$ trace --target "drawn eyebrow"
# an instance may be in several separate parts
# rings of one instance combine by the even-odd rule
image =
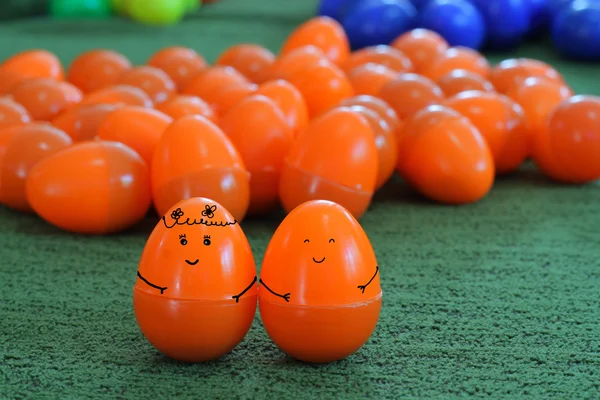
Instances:
[[[329,241],[329,243],[335,242],[335,241],[332,237]]]
[[[305,243],[309,242],[309,239],[305,239],[304,242]]]
[[[186,238],[186,234],[180,234],[179,236],[180,240],[182,238]]]

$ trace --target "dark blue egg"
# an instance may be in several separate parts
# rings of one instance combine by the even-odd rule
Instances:
[[[522,42],[529,30],[531,19],[531,11],[529,5],[529,0],[471,0],[478,8],[481,12],[486,22],[487,30],[486,44],[490,49],[503,50],[512,50]]]
[[[430,0],[424,8],[420,11],[419,22],[420,27],[431,30],[440,34],[452,46],[461,46],[479,50],[485,41],[486,29],[484,18],[478,9],[470,2],[466,0]]]
[[[549,28],[550,18],[550,9],[549,0],[529,0],[530,4],[530,19],[531,17],[530,26],[530,34],[539,34],[545,31]]]
[[[359,4],[364,0],[321,0],[318,7],[317,15],[322,16],[326,16],[331,18],[341,23],[347,12],[352,8]]]
[[[600,61],[600,0],[576,0],[566,7],[562,9],[556,16],[552,24],[552,39],[555,47],[558,53],[567,58],[584,61]]]
[[[344,28],[346,32],[352,48],[355,49],[382,44],[389,44],[398,36],[416,27],[417,15],[417,9],[407,0],[365,0],[349,10],[342,22]]]

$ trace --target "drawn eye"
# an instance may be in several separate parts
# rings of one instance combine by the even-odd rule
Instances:
[[[329,243],[335,243],[335,241],[332,237],[329,241]]]
[[[204,236],[203,244],[206,246],[210,246],[211,243],[210,236]]]
[[[305,239],[304,242],[304,243],[308,243],[309,241],[309,239]]]
[[[180,244],[184,246],[187,245],[188,242],[185,235],[181,235],[179,236]]]

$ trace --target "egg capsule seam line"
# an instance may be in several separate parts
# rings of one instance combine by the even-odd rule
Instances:
[[[378,301],[382,299],[383,291],[380,291],[378,295],[370,299],[358,302],[351,303],[347,304],[335,305],[312,305],[290,304],[284,304],[276,302],[271,301],[259,295],[260,301],[275,305],[299,309],[331,309],[352,308],[356,308],[368,305]]]

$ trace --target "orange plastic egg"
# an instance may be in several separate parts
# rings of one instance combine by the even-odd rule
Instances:
[[[280,54],[283,55],[287,54],[294,50],[307,45],[312,45],[322,50],[328,60],[337,65],[342,65],[347,59],[350,53],[350,48],[348,39],[343,28],[338,22],[331,18],[324,16],[319,16],[310,19],[299,26],[287,37],[282,47]]]
[[[83,105],[107,104],[139,106],[146,107],[153,107],[153,102],[149,95],[141,89],[134,86],[126,85],[116,85],[108,88],[95,91],[85,96],[81,103]]]
[[[561,102],[550,115],[548,121],[548,139],[550,148],[554,155],[557,165],[566,172],[568,177],[573,181],[584,183],[600,179],[600,97],[588,95],[578,95]]]
[[[172,123],[173,119],[167,115],[159,111],[154,109],[135,106],[125,106],[114,111],[106,116],[102,122],[98,127],[97,135],[99,139],[123,143],[138,153],[147,165],[151,165],[154,152],[159,141],[166,128]]]
[[[485,141],[477,129],[467,118],[448,108],[435,105],[421,110],[406,122],[403,129],[403,153],[400,157],[402,175],[423,195],[432,200],[448,204],[466,204],[481,200],[489,193],[494,181],[494,164],[491,152]]]
[[[378,172],[378,152],[374,138],[374,134],[366,118],[349,108],[340,108],[331,110],[314,120],[296,139],[287,155],[282,169],[279,192],[283,207],[289,212],[299,205],[310,200],[322,199],[334,201],[347,209],[358,219],[362,216],[370,204],[375,188]]]
[[[20,104],[16,102],[9,97],[0,97],[0,128],[5,128],[10,126],[19,125],[23,125],[31,122],[31,117],[27,109]]]
[[[27,78],[46,78],[60,80],[64,80],[64,71],[61,63],[57,56],[47,50],[33,49],[17,53],[10,57],[0,64],[0,71],[9,73],[11,72]]]
[[[497,174],[503,174],[512,172],[519,168],[529,153],[529,147],[530,143],[523,108],[504,95],[493,93],[487,93],[476,91],[470,91],[461,93],[446,100],[443,105],[451,108],[468,118],[484,138],[492,152]]]
[[[391,128],[386,121],[379,116],[376,112],[364,106],[356,105],[348,107],[353,111],[358,113],[366,118],[373,132],[375,142],[378,152],[378,172],[375,187],[376,190],[381,188],[392,176],[396,166],[398,149],[396,134]]]
[[[300,71],[302,71],[322,60],[328,60],[324,52],[318,48],[312,45],[307,45],[305,46],[299,47],[279,57],[266,72],[268,78],[272,80],[282,79],[286,79]]]
[[[68,109],[82,101],[83,95],[79,89],[69,83],[46,78],[30,79],[22,83],[15,87],[11,92],[13,99],[27,109],[33,119],[38,120],[49,121],[63,111]]]
[[[378,322],[382,301],[379,268],[373,248],[365,232],[353,216],[341,206],[330,201],[317,200],[304,203],[293,210],[278,227],[267,248],[260,273],[259,302],[260,316],[266,331],[275,344],[288,355],[302,361],[314,363],[325,363],[343,359],[359,350],[371,336]]]
[[[274,80],[265,82],[259,86],[255,94],[265,96],[273,100],[283,113],[289,126],[290,126],[295,136],[308,125],[309,121],[308,112],[308,108],[304,99],[300,91],[295,86],[284,80]]]
[[[151,99],[154,104],[158,104],[167,100],[176,93],[176,85],[171,78],[162,70],[158,68],[149,66],[139,66],[130,69],[123,73],[116,82],[121,85],[130,85],[142,89]]]
[[[415,29],[401,35],[392,42],[391,47],[400,51],[411,60],[415,72],[420,72],[430,66],[432,62],[445,52],[449,47],[447,41],[439,34],[429,30],[423,29]]]
[[[200,115],[216,123],[218,121],[218,117],[212,107],[202,99],[196,96],[184,95],[177,95],[166,101],[157,105],[156,109],[168,115],[175,120],[190,115]]]
[[[383,65],[369,63],[355,68],[351,72],[347,74],[350,84],[351,84],[356,95],[366,95],[377,96],[385,85],[397,78],[399,73]]]
[[[487,80],[480,75],[464,70],[457,69],[459,70],[454,70],[440,79],[438,84],[444,93],[445,96],[450,97],[462,92],[473,90],[477,90],[485,92],[495,92],[494,86]]]
[[[533,77],[524,80],[522,84],[516,84],[507,92],[507,96],[514,100],[523,108],[525,115],[525,123],[530,139],[530,150],[532,149],[535,136],[544,134],[547,129],[548,118],[552,111],[563,101],[569,98],[572,94],[568,87],[560,83],[545,78]]]
[[[21,83],[27,80],[32,79],[13,71],[4,71],[0,69],[0,95],[6,95],[10,93],[12,89]]]
[[[240,72],[229,66],[214,66],[201,73],[189,81],[182,91],[182,94],[192,95],[197,96],[211,104],[209,99],[214,92],[224,87],[234,83],[250,83]]]
[[[250,175],[250,202],[248,213],[254,215],[268,213],[278,206],[279,200],[278,191],[282,164],[289,151],[294,140],[294,135],[282,112],[273,101],[263,95],[253,95],[244,100],[234,107],[223,117],[220,125],[239,153]]]
[[[258,90],[258,85],[250,82],[235,82],[217,89],[206,99],[218,115],[224,115],[236,105],[243,100],[253,94]]]
[[[495,87],[498,92],[505,93],[509,91],[513,86],[518,85],[526,79],[530,77],[542,77],[560,83],[564,83],[563,79],[558,71],[543,61],[524,58],[516,58],[502,61],[491,69],[490,75],[489,79]]]
[[[194,197],[177,203],[165,213],[150,235],[142,253],[133,290],[133,304],[135,316],[141,332],[154,347],[167,356],[183,362],[197,363],[216,359],[228,353],[240,343],[250,329],[256,312],[258,289],[255,262],[250,245],[238,222],[223,206],[212,200],[200,197]]]
[[[150,177],[148,167],[137,153],[121,143],[102,141],[87,141],[73,145],[41,160],[30,171],[26,184],[27,199],[32,208],[40,217],[59,228],[76,233],[87,234],[106,234],[115,233],[128,229],[143,219],[151,206]]]
[[[160,216],[165,214],[172,206],[180,201],[193,197],[205,197],[214,199],[225,206],[238,221],[242,221],[248,209],[250,194],[249,182],[250,176],[239,153],[221,129],[204,117],[194,115],[185,117],[175,121],[164,132],[155,151],[151,168],[154,205]]]
[[[337,104],[345,98],[353,96],[354,92],[351,83],[341,69],[340,69],[330,62],[322,60],[302,71],[298,71],[288,79],[301,93],[306,102],[310,118],[316,117]]]
[[[189,80],[208,68],[208,64],[204,57],[199,54],[194,50],[190,48],[178,46],[164,48],[153,54],[147,62],[148,66],[154,67],[162,70],[169,76],[176,86],[177,90],[182,90]]]
[[[85,93],[88,93],[115,85],[121,75],[132,67],[131,63],[124,55],[112,50],[97,49],[85,52],[76,57],[70,66],[67,72],[67,81],[79,88]]]
[[[383,100],[375,96],[363,95],[359,95],[342,100],[339,105],[342,106],[363,106],[377,113],[379,117],[386,121],[390,128],[394,131],[399,127],[400,121],[397,114],[391,106]]]
[[[432,104],[437,104],[443,100],[444,96],[442,91],[437,84],[428,78],[415,74],[406,73],[408,74],[402,74],[392,81],[382,87],[378,96],[391,106],[401,120],[409,117],[418,111]]]
[[[260,45],[244,43],[232,46],[221,53],[215,62],[215,65],[224,65],[233,67],[242,74],[250,81],[256,83],[263,83],[267,78],[266,73],[275,61],[276,57],[270,50]]]
[[[396,72],[410,72],[414,69],[411,60],[399,50],[387,45],[377,45],[363,48],[352,53],[343,65],[344,72],[348,74],[356,68],[369,63],[382,65]]]
[[[32,211],[27,199],[26,188],[26,180],[31,169],[41,160],[71,145],[71,139],[63,132],[45,123],[32,123],[28,125],[13,126],[0,130],[0,203],[20,211],[27,212]]]
[[[98,128],[106,116],[115,110],[123,106],[120,105],[107,104],[98,104],[94,105],[82,105],[74,107],[60,114],[52,120],[52,125],[68,134],[71,138],[73,142],[79,142],[94,139],[98,133]]]
[[[469,48],[459,47],[452,47],[447,50],[441,55],[432,61],[429,67],[424,68],[420,73],[429,78],[435,82],[437,82],[446,75],[455,70],[465,70],[481,76],[486,79],[490,74],[491,68],[486,58],[478,52]]]

